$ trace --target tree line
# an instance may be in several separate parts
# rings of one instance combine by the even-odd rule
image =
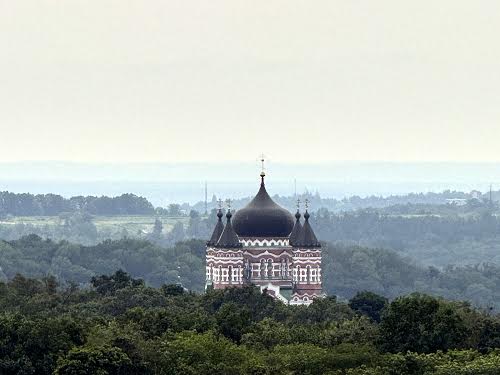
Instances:
[[[171,374],[250,374],[275,375],[288,374],[377,375],[496,375],[500,366],[500,317],[470,307],[467,303],[449,301],[422,294],[412,294],[390,301],[374,293],[360,291],[348,301],[342,303],[333,297],[319,299],[309,306],[286,306],[251,286],[221,290],[213,290],[203,294],[188,292],[179,285],[165,284],[156,289],[122,271],[113,274],[94,276],[90,281],[90,287],[82,289],[73,284],[59,284],[54,277],[32,279],[19,275],[7,282],[0,282],[0,374],[72,375],[79,374],[121,375],[136,374],[154,375]]]
[[[146,198],[137,196],[133,194],[125,194],[115,197],[78,196],[66,198],[56,194],[45,194],[15,193],[4,191],[0,193],[0,215],[25,216],[56,216],[62,213],[69,212],[83,211],[95,215],[164,215],[179,216],[187,214],[192,210],[204,213],[205,209],[205,202],[199,202],[192,205],[171,203],[168,207],[154,207]],[[296,201],[298,197],[303,202],[308,199],[311,210],[325,209],[334,212],[352,211],[370,208],[390,212],[408,213],[412,212],[433,213],[437,210],[448,213],[463,213],[485,205],[493,206],[498,209],[496,203],[500,198],[500,191],[491,192],[492,202],[489,202],[489,194],[476,199],[469,193],[447,190],[439,193],[412,193],[405,195],[395,195],[386,197],[378,196],[369,196],[365,197],[353,196],[340,199],[321,197],[319,193],[312,194],[308,192],[295,196],[272,196],[277,202],[292,211],[296,209]],[[455,198],[468,200],[468,204],[464,206],[445,205],[446,199]],[[233,200],[233,207],[237,209],[243,207],[251,197]],[[208,209],[213,210],[219,206],[215,194],[208,203]]]
[[[76,196],[68,199],[56,194],[40,194],[36,195],[25,193],[19,194],[5,191],[0,193],[0,216],[12,215],[13,216],[56,216],[64,213],[82,211],[95,215],[150,215],[155,213],[154,207],[147,199],[131,194],[125,194],[115,197]]]
[[[489,193],[482,194],[478,192],[466,192],[447,190],[441,192],[411,193],[399,195],[381,196],[372,195],[363,197],[355,195],[339,199],[333,198],[322,197],[319,192],[314,193],[308,192],[291,196],[272,195],[275,201],[293,212],[296,208],[297,199],[299,198],[301,202],[309,201],[309,207],[315,211],[322,208],[338,213],[344,211],[352,211],[366,209],[385,209],[393,206],[398,207],[415,207],[419,209],[437,206],[442,210],[449,212],[462,212],[471,208],[471,206],[489,204],[490,197]],[[233,200],[232,205],[235,209],[239,209],[248,203],[252,198],[252,196]],[[447,204],[447,199],[462,199],[466,201],[469,207]],[[491,203],[494,204],[500,200],[500,191],[491,191]],[[205,202],[199,201],[190,208],[202,212],[205,210]],[[217,196],[214,195],[208,203],[208,209],[218,208]]]

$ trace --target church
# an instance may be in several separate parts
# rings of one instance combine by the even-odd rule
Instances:
[[[247,284],[254,284],[274,298],[290,305],[309,305],[315,298],[322,297],[321,246],[316,237],[309,221],[310,216],[307,210],[307,201],[302,224],[298,206],[295,217],[287,210],[275,203],[266,191],[265,182],[265,173],[262,171],[260,188],[257,194],[248,205],[232,214],[229,207],[224,221],[221,208],[217,214],[218,220],[206,249],[206,288],[218,289],[241,286]]]

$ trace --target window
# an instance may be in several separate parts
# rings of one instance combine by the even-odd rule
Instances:
[[[310,273],[311,279],[310,281],[314,283],[316,282],[316,270],[312,269],[311,270],[311,275]]]
[[[231,267],[232,271],[232,273],[231,278],[232,282],[238,282],[238,277],[239,269],[236,269]]]
[[[307,269],[300,269],[299,283],[300,282],[307,282]]]
[[[214,279],[214,281],[218,282],[220,279],[220,269],[215,268],[213,271]]]

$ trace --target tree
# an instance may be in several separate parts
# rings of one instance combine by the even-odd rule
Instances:
[[[359,292],[349,301],[349,307],[355,311],[359,313],[367,316],[377,323],[380,322],[381,313],[388,303],[388,299],[374,293],[367,291]]]
[[[96,290],[97,292],[103,295],[114,294],[117,290],[129,287],[135,287],[139,286],[144,285],[143,281],[139,279],[134,279],[128,274],[122,270],[117,270],[114,274],[110,276],[102,275],[98,277],[94,277],[90,280],[92,285]]]
[[[178,296],[184,294],[184,289],[181,285],[173,284],[166,284],[161,287],[161,288],[163,292],[166,296]]]
[[[233,302],[229,302],[222,305],[215,315],[217,323],[219,327],[219,332],[236,343],[240,342],[243,335],[250,325],[250,312],[246,307],[240,306]]]
[[[426,353],[463,347],[464,339],[468,336],[469,331],[455,304],[422,294],[414,294],[404,297],[400,297],[393,301],[383,313],[380,326],[381,342],[381,349],[395,353],[400,352],[412,351]]]
[[[291,344],[292,342],[291,328],[280,322],[277,322],[270,318],[264,318],[262,321],[255,323],[250,327],[249,332],[243,335],[242,343],[250,347],[260,350],[264,349],[268,350],[277,345],[282,345]]]
[[[146,350],[146,359],[150,362],[157,373],[168,374],[202,375],[225,374],[264,374],[266,367],[259,357],[254,353],[246,349],[242,346],[238,346],[224,337],[219,337],[212,332],[197,334],[190,332],[185,332],[176,335],[172,341],[161,340],[148,346]]]
[[[184,227],[183,223],[181,221],[177,221],[168,235],[168,237],[171,243],[175,243],[184,240],[186,236],[185,234]]]
[[[87,375],[91,374],[100,375],[118,375],[133,374],[131,368],[131,362],[127,355],[120,349],[115,347],[107,348],[102,348],[85,347],[71,349],[68,354],[58,360],[57,367],[54,372],[55,375]]]
[[[168,209],[169,216],[177,217],[182,215],[181,208],[182,207],[178,204],[169,204]]]
[[[159,218],[156,218],[155,221],[152,234],[154,235],[152,236],[160,237],[162,233],[163,229],[163,224]]]

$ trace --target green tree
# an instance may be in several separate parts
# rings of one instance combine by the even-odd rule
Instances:
[[[359,313],[367,316],[376,322],[380,322],[381,314],[383,310],[388,304],[388,299],[374,293],[367,291],[359,292],[349,301],[349,307],[355,311]]]
[[[470,332],[466,325],[455,304],[422,294],[411,294],[413,295],[398,298],[391,303],[383,313],[380,325],[381,345],[382,349],[392,352],[401,352],[412,351],[426,353],[462,347],[465,339]]]
[[[70,350],[68,354],[58,360],[57,367],[54,372],[54,375],[88,375],[92,374],[99,375],[119,375],[134,374],[131,371],[131,362],[127,355],[120,349],[115,347],[93,348],[82,347]]]

